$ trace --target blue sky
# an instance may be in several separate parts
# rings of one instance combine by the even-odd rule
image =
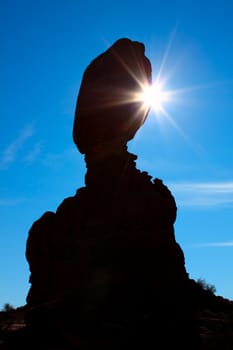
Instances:
[[[0,66],[0,286],[0,308],[8,302],[15,306],[24,305],[29,286],[29,270],[25,255],[26,238],[32,223],[48,210],[55,211],[64,198],[75,195],[76,189],[84,185],[85,164],[83,157],[77,150],[72,140],[72,130],[76,100],[84,70],[92,59],[104,51],[118,39],[124,37],[145,43],[146,53],[152,64],[154,80],[161,67],[161,78],[165,79],[165,88],[176,92],[173,99],[165,104],[166,115],[150,113],[146,122],[128,146],[130,151],[138,155],[137,167],[163,180],[175,197],[178,209],[175,227],[176,239],[184,251],[187,271],[192,279],[202,278],[215,286],[219,295],[233,300],[232,268],[233,264],[233,85],[233,1],[153,1],[98,1],[48,0],[32,1],[2,0],[0,4],[0,41],[1,45]]]

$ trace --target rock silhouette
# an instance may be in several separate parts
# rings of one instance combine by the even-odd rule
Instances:
[[[151,65],[144,53],[145,49],[143,44],[125,39],[121,39],[101,55],[96,58],[87,68],[84,74],[77,102],[73,132],[74,141],[82,154],[93,153],[100,155],[101,151],[105,152],[113,144],[118,149],[129,140],[133,138],[137,130],[144,122],[148,113],[148,109],[141,107],[141,102],[136,98],[137,94],[141,92],[143,85],[151,83]],[[103,150],[100,145],[105,145]]]
[[[195,321],[195,300],[186,268],[183,251],[175,239],[174,227],[177,211],[174,197],[160,179],[153,179],[147,172],[138,170],[135,163],[137,156],[127,152],[127,142],[132,139],[139,128],[145,121],[149,111],[134,97],[142,88],[142,84],[151,84],[151,64],[144,54],[145,49],[143,44],[126,39],[120,39],[109,49],[93,61],[87,68],[84,74],[77,102],[73,132],[73,138],[80,152],[84,154],[87,168],[85,179],[85,187],[78,189],[75,195],[64,200],[55,212],[47,212],[32,225],[27,240],[26,255],[30,268],[30,279],[31,287],[27,296],[27,305],[29,309],[26,321],[30,330],[43,343],[48,336],[53,346],[57,342],[61,349],[73,348],[82,349],[129,349],[139,345],[144,349],[156,347],[161,343],[161,350],[170,346],[187,349],[199,349],[199,339]]]

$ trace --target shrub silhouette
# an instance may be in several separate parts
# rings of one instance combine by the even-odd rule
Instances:
[[[5,303],[3,306],[2,311],[4,312],[8,312],[14,310],[14,307],[9,303]]]
[[[205,279],[201,278],[198,278],[200,279],[196,279],[198,280],[196,281],[199,286],[204,290],[209,291],[214,294],[216,293],[216,287],[212,284],[206,282]]]

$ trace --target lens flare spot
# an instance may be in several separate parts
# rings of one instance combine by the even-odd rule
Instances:
[[[157,112],[162,110],[164,102],[168,101],[169,99],[169,95],[167,91],[163,90],[163,87],[161,83],[157,82],[153,84],[144,88],[142,93],[141,95],[141,99],[143,103],[144,103],[146,107],[151,108]]]

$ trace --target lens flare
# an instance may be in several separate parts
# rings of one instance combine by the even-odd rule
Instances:
[[[144,88],[142,93],[141,95],[141,99],[143,103],[144,103],[146,107],[149,107],[158,112],[162,110],[163,108],[163,104],[167,101],[169,100],[169,93],[164,90],[163,91],[163,87],[161,83],[157,82],[153,84]]]

